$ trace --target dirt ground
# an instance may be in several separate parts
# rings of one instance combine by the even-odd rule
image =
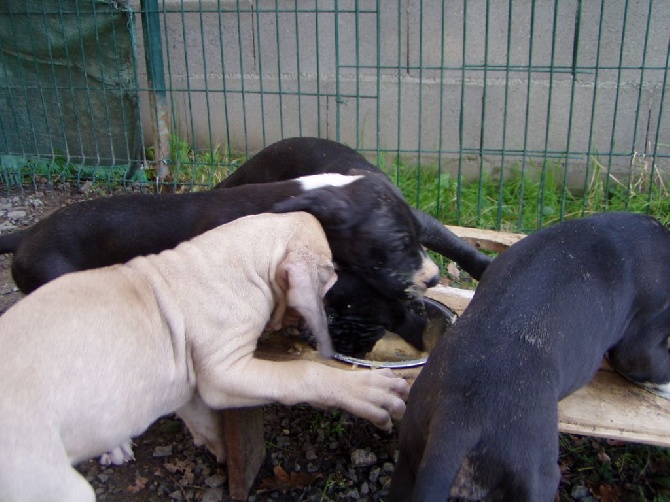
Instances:
[[[381,432],[366,422],[338,410],[322,411],[305,406],[270,406],[265,408],[266,459],[251,492],[250,501],[283,500],[328,501],[350,500],[373,501],[386,499],[397,445],[397,427],[390,433]],[[80,465],[78,469],[93,485],[100,501],[140,501],[198,500],[207,502],[228,500],[227,471],[204,449],[195,447],[186,427],[172,415],[161,419],[135,440],[135,460],[123,466],[102,467],[95,458]],[[559,460],[562,476],[557,501],[644,501],[670,502],[670,454],[668,449],[560,434],[561,454]],[[39,187],[10,193],[0,191],[0,233],[31,225],[62,206],[92,197],[108,195],[93,188],[82,192],[67,185],[50,190]],[[22,297],[10,277],[11,256],[0,254],[0,314]]]

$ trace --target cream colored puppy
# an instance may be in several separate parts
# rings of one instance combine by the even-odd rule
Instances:
[[[409,388],[406,382],[387,371],[347,371],[308,361],[274,362],[253,358],[257,340],[266,326],[278,328],[288,307],[299,311],[317,338],[321,355],[328,356],[332,352],[321,298],[336,279],[326,238],[317,220],[304,212],[286,214],[249,216],[224,225],[158,255],[137,258],[123,265],[67,274],[37,289],[0,317],[0,383],[0,499],[4,502],[41,500],[94,501],[94,491],[71,465],[108,451],[126,454],[125,446],[160,416],[179,410],[199,442],[209,444],[217,435],[211,420],[211,409],[254,406],[277,402],[289,405],[304,402],[319,406],[340,407],[369,420],[383,428],[391,427],[391,417],[401,417]]]

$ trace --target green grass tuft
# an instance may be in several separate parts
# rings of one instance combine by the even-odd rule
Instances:
[[[649,172],[641,171],[623,181],[611,175],[603,175],[602,165],[594,158],[591,163],[591,174],[586,189],[577,189],[563,185],[564,167],[560,162],[547,161],[542,165],[537,165],[531,161],[523,172],[517,164],[508,169],[508,175],[503,179],[485,172],[479,180],[458,182],[456,178],[447,173],[440,173],[435,166],[416,166],[380,163],[380,167],[394,180],[410,203],[436,217],[445,224],[450,224],[508,231],[529,232],[565,219],[571,219],[605,211],[626,211],[652,214],[667,226],[670,222],[670,192],[660,173],[656,171],[652,180]]]

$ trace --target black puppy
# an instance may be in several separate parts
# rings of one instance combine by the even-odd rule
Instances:
[[[348,269],[339,269],[337,281],[325,295],[324,304],[327,315],[329,332],[336,350],[342,354],[358,358],[362,358],[371,351],[378,340],[382,338],[387,330],[395,333],[418,350],[425,350],[423,335],[427,322],[426,310],[422,299],[398,300],[389,298],[371,287]]]
[[[391,486],[391,501],[444,501],[449,496],[480,500],[553,501],[560,478],[558,459],[558,401],[589,382],[596,372],[606,350],[614,367],[630,378],[667,391],[670,380],[670,232],[652,217],[622,213],[608,213],[558,224],[528,236],[505,251],[488,267],[468,308],[430,354],[428,361],[414,384],[400,430],[400,453]]]
[[[438,269],[428,257],[418,238],[418,230],[409,208],[392,204],[397,195],[394,190],[374,176],[318,175],[279,183],[250,185],[221,190],[183,194],[133,194],[85,201],[59,210],[30,228],[0,237],[0,253],[14,253],[12,275],[19,288],[26,293],[65,273],[124,262],[136,256],[160,252],[219,225],[246,215],[270,212],[306,211],[314,215],[323,227],[332,250],[335,263],[353,271],[372,286],[387,293],[392,298],[411,298],[420,295],[438,280]]]
[[[389,186],[394,186],[386,175],[376,166],[372,164],[352,148],[330,140],[311,137],[295,137],[279,141],[265,148],[251,158],[214,188],[220,188],[238,186],[251,183],[267,183],[297,178],[302,176],[326,173],[352,174],[364,172],[374,174],[386,181]],[[420,239],[424,246],[456,262],[475,279],[479,279],[491,260],[489,256],[481,252],[448,230],[440,221],[419,210],[411,208],[420,228]],[[409,207],[399,192],[394,200],[395,204]]]

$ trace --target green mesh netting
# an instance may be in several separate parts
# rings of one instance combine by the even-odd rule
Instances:
[[[135,155],[139,123],[136,76],[133,69],[134,45],[133,13],[124,2],[101,0],[14,0],[0,3],[0,164],[16,164],[18,159],[63,159],[73,164],[92,166],[126,166]]]

